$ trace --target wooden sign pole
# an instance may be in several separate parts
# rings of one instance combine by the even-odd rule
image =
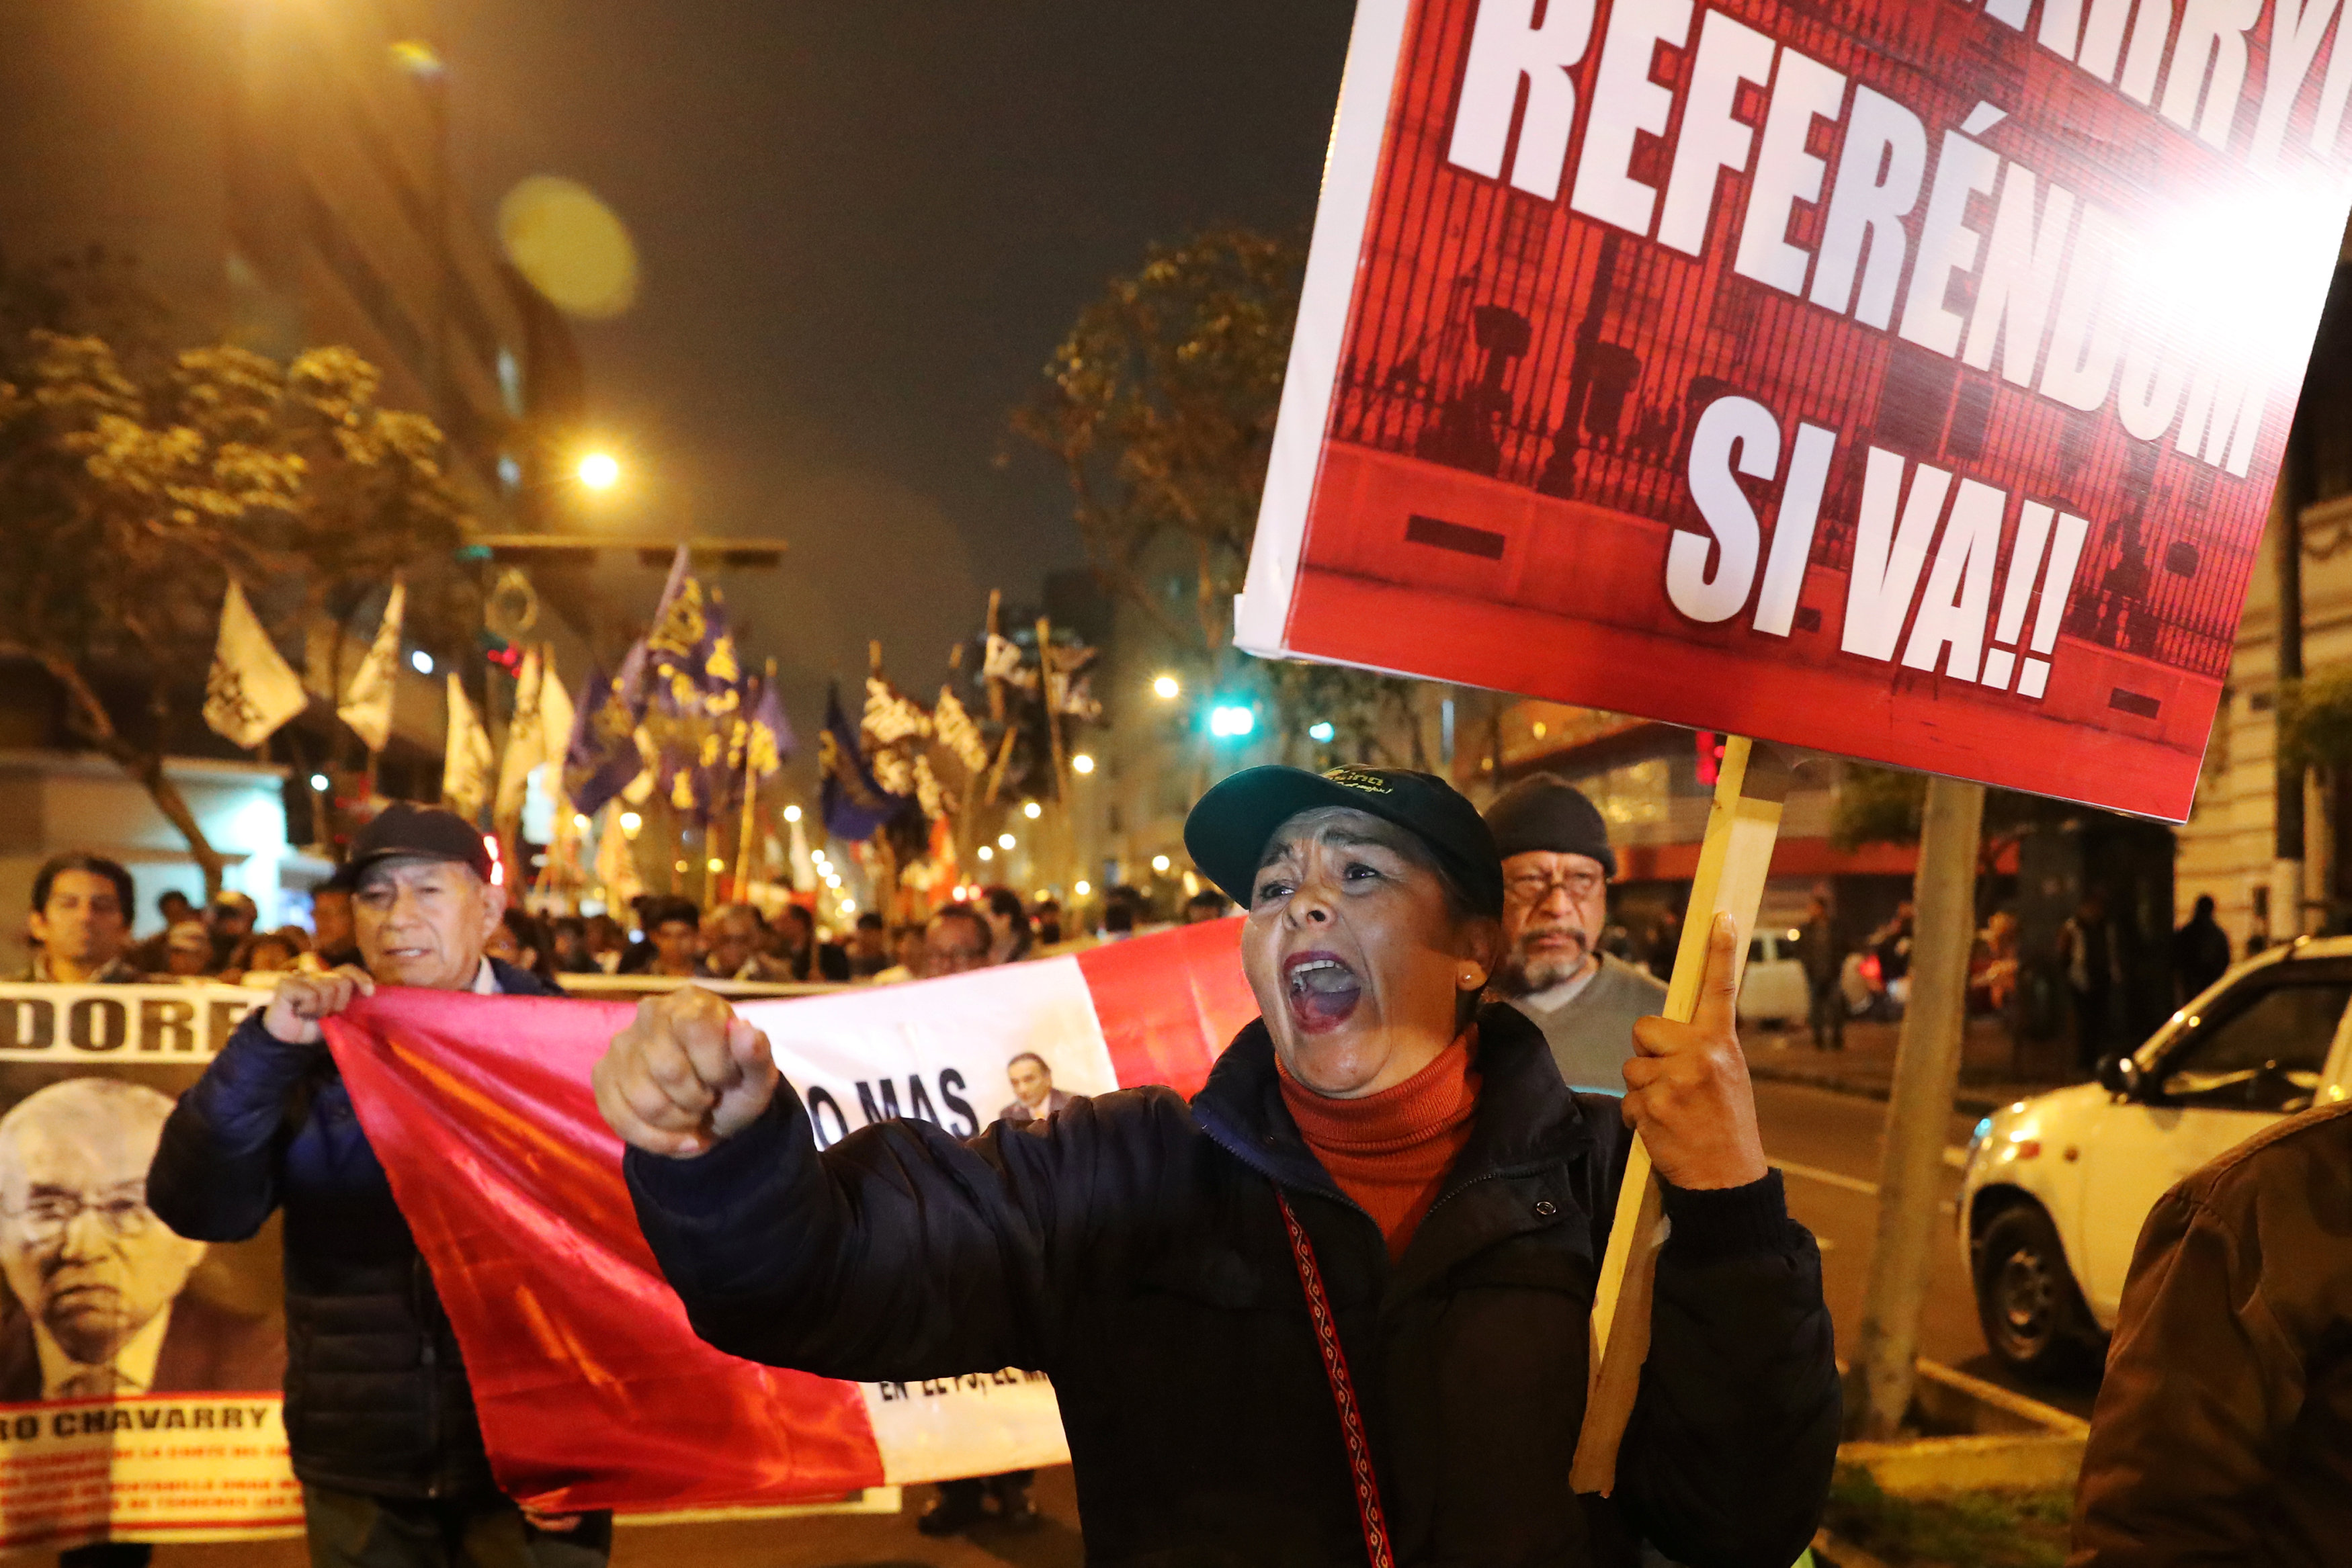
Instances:
[[[1638,1134],[1631,1148],[1591,1313],[1591,1343],[1600,1349],[1591,1363],[1585,1415],[1570,1478],[1576,1491],[1606,1495],[1613,1489],[1619,1448],[1633,1405],[1650,1338],[1652,1289],[1656,1256],[1664,1242],[1661,1187]],[[1728,914],[1737,927],[1736,962],[1742,967],[1765,884],[1791,774],[1787,760],[1770,746],[1728,737],[1663,1014],[1672,1020],[1687,1022],[1695,1013],[1716,915]]]

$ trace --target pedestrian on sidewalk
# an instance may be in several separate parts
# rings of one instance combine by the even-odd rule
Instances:
[[[1624,1092],[1623,1065],[1634,1057],[1633,1023],[1663,1010],[1667,987],[1649,972],[1601,951],[1599,942],[1607,926],[1607,889],[1618,864],[1600,812],[1580,791],[1557,776],[1538,773],[1519,781],[1492,802],[1484,816],[1501,858],[1505,897],[1502,919],[1503,956],[1495,976],[1493,992],[1537,1024],[1570,1088],[1612,1093]]]
[[[466,1367],[438,1293],[324,1042],[321,1021],[382,984],[478,995],[555,995],[530,974],[485,956],[506,904],[481,835],[453,812],[392,805],[361,831],[337,883],[353,888],[355,936],[366,967],[284,977],[268,1006],[250,1013],[171,1113],[147,1179],[148,1206],[173,1232],[195,1241],[227,1242],[249,1239],[283,1207],[288,1365],[285,1426],[316,1568],[601,1568],[610,1552],[610,1514],[527,1517],[498,1490],[485,1451]]]
[[[2216,920],[2216,902],[2210,894],[2201,894],[2196,899],[2190,918],[2173,934],[2172,955],[2177,1002],[2184,1007],[2225,975],[2231,963],[2230,940]]]
[[[1785,1568],[1817,1528],[1835,1458],[1840,1399],[1817,1251],[1764,1161],[1736,1026],[1737,934],[1717,921],[1693,1020],[1643,1019],[1623,1102],[1569,1091],[1538,1029],[1510,1006],[1478,1004],[1502,951],[1503,876],[1493,837],[1470,803],[1437,777],[1395,769],[1263,768],[1223,779],[1193,808],[1184,835],[1194,865],[1247,908],[1241,962],[1262,1014],[1234,1040],[1190,1103],[1162,1086],[1079,1099],[1033,1130],[998,1124],[967,1143],[919,1119],[877,1122],[820,1151],[800,1096],[782,1086],[766,1040],[716,996],[690,988],[644,1002],[593,1073],[600,1109],[630,1147],[624,1164],[642,1228],[698,1333],[729,1354],[858,1381],[1034,1366],[1051,1375],[1069,1438],[1089,1563],[1475,1563],[1489,1568],[1628,1563],[1641,1538],[1679,1561],[1730,1568]],[[1594,1285],[1633,1126],[1659,1171],[1671,1231],[1655,1263],[1651,1343],[1608,1497],[1565,1486],[1585,1410]]]
[[[2345,1563],[2352,1538],[2352,1490],[2344,1480],[2352,1458],[2352,1366],[2343,1354],[2352,1325],[2352,1104],[2334,1104],[2281,1121],[2190,1175],[2163,1197],[2144,1224],[2128,1273],[2078,1483],[2069,1568],[2181,1568],[2219,1563],[2308,1568]]]
[[[1816,1051],[1843,1051],[1847,1009],[1842,984],[1846,948],[1828,899],[1818,894],[1812,899],[1797,944],[1809,993],[1809,1024],[1813,1046]]]
[[[32,982],[83,985],[135,983],[146,978],[131,959],[131,920],[136,903],[131,873],[116,861],[90,853],[68,852],[49,859],[35,873],[27,926],[37,949],[22,979]]]
[[[2074,914],[2063,924],[2057,937],[2057,956],[2067,978],[2075,1028],[2076,1066],[2083,1077],[2092,1077],[2109,1047],[2113,998],[2124,986],[2121,956],[2113,923],[2107,916],[2104,892],[2095,887],[2084,892]]]

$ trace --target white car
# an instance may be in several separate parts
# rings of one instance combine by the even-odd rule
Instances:
[[[1794,929],[1756,932],[1751,937],[1748,961],[1743,969],[1737,1011],[1741,1024],[1772,1022],[1786,1025],[1804,1025],[1809,1016],[1810,994],[1803,967],[1797,956],[1800,933]]]
[[[1957,1209],[1957,1228],[1988,1344],[2000,1360],[2030,1375],[2047,1376],[2079,1365],[2114,1324],[2134,1247],[2147,1216],[2166,1190],[2218,1155],[2290,1113],[2352,1093],[2352,938],[2302,939],[2242,963],[2175,1015],[2136,1051],[2102,1063],[2099,1082],[2073,1086],[2011,1105],[1980,1123],[1971,1144]]]

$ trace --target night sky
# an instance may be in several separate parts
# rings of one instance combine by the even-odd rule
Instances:
[[[611,520],[667,532],[782,536],[793,543],[784,570],[730,580],[750,654],[781,659],[793,719],[810,743],[824,679],[862,675],[866,639],[880,636],[892,674],[919,695],[936,690],[948,644],[977,627],[989,587],[1033,602],[1045,571],[1083,563],[1065,485],[1042,455],[1015,448],[1004,423],[1078,310],[1155,242],[1224,221],[1302,234],[1310,218],[1352,10],[1340,0],[947,4],[788,0],[481,0],[446,8],[461,171],[488,221],[499,194],[528,172],[567,174],[598,191],[635,233],[644,274],[636,308],[619,321],[579,324],[593,410],[646,482]],[[625,580],[650,604],[651,573]]]

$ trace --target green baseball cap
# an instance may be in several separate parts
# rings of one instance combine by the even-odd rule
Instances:
[[[1291,767],[1264,766],[1243,770],[1215,784],[1195,803],[1184,825],[1184,843],[1195,865],[1238,904],[1248,907],[1255,872],[1274,834],[1282,823],[1302,811],[1334,807],[1360,810],[1402,827],[1422,841],[1460,886],[1476,913],[1498,917],[1504,904],[1500,860],[1491,831],[1469,800],[1444,779],[1428,773],[1404,769],[1340,767],[1321,774]]]

